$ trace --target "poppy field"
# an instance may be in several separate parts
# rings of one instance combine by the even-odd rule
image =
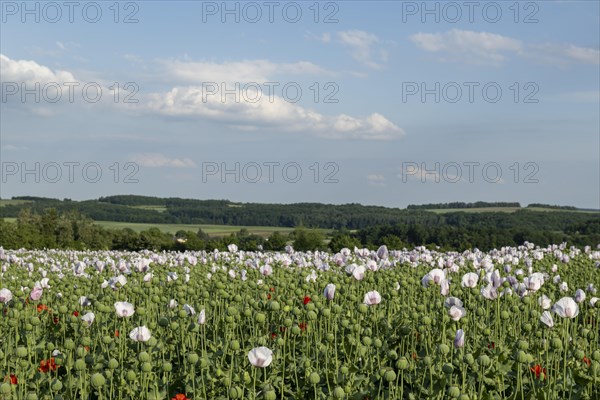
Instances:
[[[440,252],[420,247],[409,250],[342,249],[339,253],[297,252],[289,246],[285,252],[245,252],[229,245],[229,251],[153,252],[38,250],[0,250],[0,399],[359,399],[600,399],[600,303],[596,296],[600,281],[600,249],[568,247],[564,244],[541,248],[527,244],[490,251]]]

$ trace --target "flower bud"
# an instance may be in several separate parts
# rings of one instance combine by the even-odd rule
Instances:
[[[151,357],[150,356],[147,352],[143,351],[145,352],[141,352],[138,356],[138,360],[141,362],[149,362]]]
[[[142,371],[142,372],[147,373],[152,371],[152,364],[148,362],[144,362],[141,367]]]
[[[116,359],[112,358],[108,361],[108,368],[112,370],[117,369],[119,365],[119,363]]]
[[[396,380],[396,373],[392,370],[387,370],[384,375],[383,377],[386,382],[392,382]]]
[[[87,368],[86,365],[85,360],[81,358],[80,358],[76,360],[74,366],[75,364],[75,370],[80,371],[82,371],[86,369]]]

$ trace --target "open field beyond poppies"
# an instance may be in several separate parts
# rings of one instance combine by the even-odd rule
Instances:
[[[422,248],[406,251],[343,249],[340,253],[310,252],[255,253],[239,251],[232,245],[229,252],[134,252],[16,251],[0,250],[1,275],[0,280],[0,398],[5,399],[415,399],[600,399],[600,304],[595,296],[600,285],[600,251],[587,247],[584,251],[559,245],[541,249],[528,245],[489,252],[440,253]]]

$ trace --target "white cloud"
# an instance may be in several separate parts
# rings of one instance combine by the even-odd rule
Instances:
[[[368,184],[372,186],[375,186],[382,187],[386,186],[386,178],[382,175],[373,174],[369,174],[367,177]]]
[[[600,53],[599,49],[581,47],[570,44],[547,43],[543,44],[525,43],[517,39],[493,33],[454,29],[443,33],[418,33],[410,36],[409,39],[420,48],[428,52],[442,55],[442,61],[454,61],[463,63],[496,65],[505,61],[508,54],[512,54],[533,60],[539,63],[561,65],[574,63],[579,64],[591,64],[596,65],[600,64]]]
[[[57,83],[62,84],[66,82],[77,82],[73,74],[67,71],[59,70],[54,71],[47,67],[30,60],[14,60],[0,53],[0,80],[4,82],[24,82],[30,84],[40,83],[42,85],[48,83]]]
[[[383,49],[380,48],[374,51],[373,47],[379,43],[378,37],[374,34],[359,30],[341,31],[337,33],[337,37],[340,43],[347,47],[351,48],[352,57],[359,62],[373,69],[380,69],[383,65],[378,61],[385,62],[387,59],[387,52]],[[379,60],[372,54],[376,51],[379,56]]]
[[[409,37],[412,42],[422,49],[429,52],[446,54],[451,61],[466,61],[474,63],[496,64],[505,60],[504,52],[520,52],[523,48],[521,41],[501,35],[484,32],[478,32],[454,29],[443,33],[417,33]]]
[[[155,168],[163,167],[184,168],[191,168],[196,167],[195,162],[188,158],[170,158],[162,154],[158,153],[139,153],[131,156],[131,161],[136,162],[140,167]]]
[[[264,93],[257,102],[244,101],[236,101],[232,96],[226,97],[223,102],[220,96],[206,96],[206,91],[201,87],[177,87],[166,93],[154,93],[146,100],[142,102],[145,111],[175,117],[194,117],[207,119],[223,123],[244,131],[275,129],[286,132],[301,132],[332,139],[351,139],[390,140],[404,135],[404,131],[382,115],[377,113],[361,118],[352,117],[345,114],[327,116],[288,101],[278,96],[274,96],[272,102]]]
[[[223,63],[209,62],[165,61],[162,62],[166,69],[166,78],[172,81],[174,77],[181,82],[190,83],[217,82],[217,83],[226,82],[233,83],[238,82],[242,83],[255,82],[262,84],[269,81],[269,77],[286,74],[297,75],[333,75],[332,73],[311,62],[306,61],[302,61],[294,63],[283,63],[279,64],[266,60],[244,60],[237,62],[227,62]]]

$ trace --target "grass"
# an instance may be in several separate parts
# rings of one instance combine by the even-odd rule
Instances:
[[[138,209],[149,210],[160,212],[165,212],[167,211],[167,207],[163,205],[141,205],[137,206],[129,206],[129,207]]]
[[[286,234],[294,230],[294,228],[282,227],[258,226],[238,226],[216,225],[190,224],[165,224],[143,223],[116,222],[112,221],[96,221],[96,224],[109,229],[120,229],[129,228],[137,232],[140,232],[155,227],[159,229],[163,232],[174,234],[179,230],[183,230],[197,232],[200,228],[206,233],[213,237],[222,236],[226,236],[232,233],[235,233],[244,228],[247,229],[250,234],[254,234],[265,237],[270,235],[276,231]],[[328,232],[326,229],[321,231]]]
[[[524,210],[542,212],[568,212],[591,213],[598,213],[598,211],[590,210],[567,210],[550,208],[536,207],[483,207],[479,208],[458,208],[436,209],[428,209],[424,211],[432,212],[437,214],[441,214],[453,212],[466,212],[471,213],[494,212],[501,212],[512,213],[520,210]]]
[[[0,207],[2,207],[10,205],[17,205],[29,203],[32,203],[32,201],[28,200],[22,200],[4,199],[0,199]]]

